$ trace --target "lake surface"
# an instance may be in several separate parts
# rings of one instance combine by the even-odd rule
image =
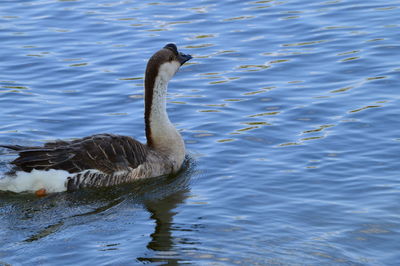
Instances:
[[[53,0],[15,1],[2,0],[0,6],[0,144],[38,145],[57,139],[73,139],[97,133],[127,134],[144,142],[143,99],[143,73],[148,58],[167,43],[175,42],[182,51],[195,57],[182,67],[169,86],[168,109],[171,118],[185,139],[189,157],[182,171],[177,177],[151,179],[113,188],[53,194],[40,199],[28,194],[0,193],[0,265],[138,265],[142,264],[253,265],[398,265],[400,258],[400,83],[400,1],[391,0],[383,1],[338,0],[330,1],[113,1],[57,1]],[[0,148],[0,175],[4,176],[14,155]]]

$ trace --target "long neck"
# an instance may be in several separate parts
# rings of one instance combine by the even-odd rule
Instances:
[[[184,146],[183,141],[180,135],[169,119],[166,108],[166,98],[168,81],[159,76],[155,79],[153,84],[145,83],[145,120],[147,144],[154,149],[169,154],[184,153]],[[150,85],[154,85],[151,88]]]

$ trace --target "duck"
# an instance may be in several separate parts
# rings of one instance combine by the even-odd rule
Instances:
[[[112,186],[134,181],[132,180],[175,174],[181,169],[185,156],[185,145],[182,137],[169,118],[166,107],[166,100],[168,83],[184,63],[192,59],[191,55],[180,52],[174,43],[169,43],[151,56],[147,63],[144,84],[144,114],[146,143],[142,143],[129,136],[110,134],[98,134],[68,141],[60,140],[46,143],[42,146],[0,145],[2,147],[17,152],[19,156],[10,163],[12,167],[5,177],[0,179],[0,190],[4,190],[16,192],[34,192],[39,196],[54,192],[71,191],[89,187],[94,188]]]

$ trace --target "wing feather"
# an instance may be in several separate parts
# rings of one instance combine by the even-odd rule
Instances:
[[[19,153],[19,157],[15,159],[12,163],[18,168],[28,172],[34,169],[43,170],[53,169],[60,170],[65,170],[71,173],[76,173],[91,169],[95,169],[109,175],[119,171],[126,171],[137,168],[138,166],[146,161],[147,154],[147,150],[146,146],[130,137],[108,134],[98,134],[92,136],[70,141],[58,141],[50,143],[46,143],[43,147],[27,147],[16,145],[8,145],[4,147],[15,150]]]

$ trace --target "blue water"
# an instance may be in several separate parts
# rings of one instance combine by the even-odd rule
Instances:
[[[57,1],[53,0],[15,1],[2,0],[0,4],[0,143],[34,145],[57,139],[71,139],[104,132],[129,135],[143,141],[143,73],[148,57],[167,43],[174,41],[183,52],[192,54],[194,58],[182,67],[171,83],[169,89],[168,110],[171,118],[184,137],[189,157],[182,172],[175,178],[157,178],[120,187],[55,194],[40,198],[24,194],[0,193],[0,264],[25,265],[68,265],[73,264],[120,265],[151,264],[242,265],[396,265],[400,262],[400,93],[400,0],[379,1],[340,0],[330,1],[163,1]],[[0,171],[4,174],[15,156],[0,148]]]

